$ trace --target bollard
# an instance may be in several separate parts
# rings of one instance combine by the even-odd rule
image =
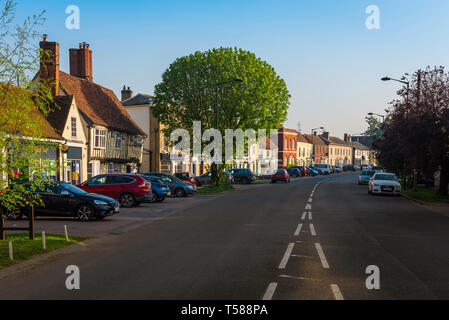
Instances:
[[[68,233],[67,228],[67,227],[68,226],[64,225],[65,236],[67,243],[69,240]]]
[[[12,262],[14,260],[13,253],[12,241],[9,241],[9,257]]]
[[[42,235],[42,241],[43,249],[46,250],[46,240],[45,233],[43,230]]]

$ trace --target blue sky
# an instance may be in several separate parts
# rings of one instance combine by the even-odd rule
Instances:
[[[309,134],[311,128],[323,126],[333,135],[341,137],[345,133],[357,134],[365,130],[364,116],[370,111],[381,113],[394,96],[399,84],[392,82],[381,82],[380,78],[386,75],[397,77],[427,65],[449,65],[449,1],[445,0],[373,0],[369,1],[361,0],[250,0],[206,1],[202,0],[98,1],[73,0],[69,1],[31,0],[18,0],[18,19],[46,10],[47,21],[41,32],[49,34],[49,40],[59,42],[61,47],[61,69],[68,72],[68,50],[84,41],[91,44],[94,55],[94,81],[114,90],[118,94],[125,83],[136,92],[152,94],[163,72],[177,57],[216,47],[238,47],[251,51],[274,66],[280,76],[284,78],[293,98],[286,126],[296,128],[299,121],[304,132]],[[78,5],[81,16],[81,30],[65,29],[66,9],[68,5]],[[380,10],[380,30],[367,30],[365,8],[370,5],[377,5]]]

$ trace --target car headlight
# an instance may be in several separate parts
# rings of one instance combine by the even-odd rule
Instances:
[[[190,185],[186,187],[189,189],[192,190],[194,189],[194,187]]]
[[[94,200],[94,203],[97,205],[108,205],[108,203],[104,201],[98,200]]]

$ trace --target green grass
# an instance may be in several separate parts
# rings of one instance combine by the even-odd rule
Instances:
[[[57,249],[77,243],[86,239],[81,237],[69,237],[68,243],[65,239],[64,235],[46,234],[46,251],[42,247],[42,241],[41,234],[36,234],[35,240],[28,240],[28,234],[7,234],[5,241],[0,241],[0,269],[26,260],[36,255],[50,252]],[[8,245],[9,241],[12,241],[14,261],[11,261],[9,257],[9,249]]]
[[[217,187],[216,185],[211,185],[203,187],[200,187],[198,188],[196,193],[199,194],[215,194],[224,192],[229,191],[231,191],[235,189],[233,185],[229,183],[224,183],[226,184],[221,184]]]
[[[437,190],[433,188],[429,188],[418,186],[416,193],[411,186],[405,192],[403,189],[402,193],[417,200],[425,202],[442,203],[449,203],[449,197],[439,197],[437,193]]]

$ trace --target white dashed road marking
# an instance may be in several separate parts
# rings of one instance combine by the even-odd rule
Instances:
[[[344,300],[343,296],[338,286],[339,285],[333,284],[331,285],[331,289],[333,293],[336,300]]]
[[[294,234],[294,236],[299,236],[302,228],[303,224],[299,224]]]
[[[315,246],[316,248],[321,261],[322,265],[324,269],[328,269],[330,268],[325,256],[322,248],[320,244],[321,243],[315,243]]]
[[[264,296],[263,296],[262,300],[267,301],[272,300],[274,294],[276,290],[278,284],[276,283],[270,283],[268,287]]]
[[[309,212],[309,220],[312,220],[312,212]]]
[[[283,258],[279,266],[279,269],[285,269],[294,247],[294,243],[290,243],[287,248]]]
[[[303,220],[305,220],[307,214],[306,210],[304,213],[303,211],[303,214],[301,218]]]
[[[310,224],[310,231],[312,236],[316,236],[317,235],[313,224]]]
[[[312,210],[312,208],[311,204],[307,204],[305,208],[305,210]]]

